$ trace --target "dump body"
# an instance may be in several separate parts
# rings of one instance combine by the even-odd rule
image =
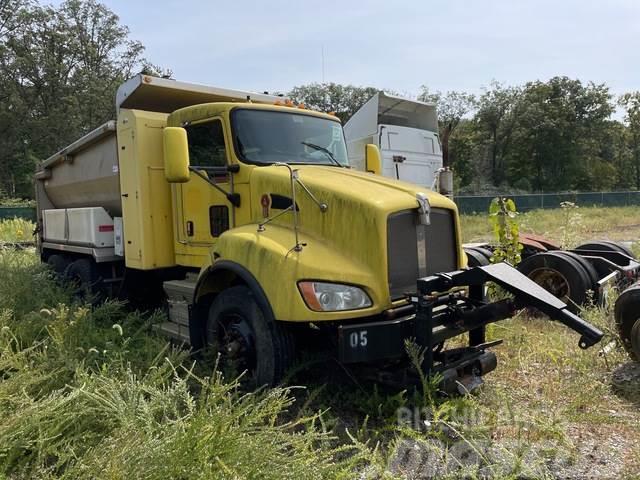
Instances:
[[[47,208],[57,209],[87,207],[102,207],[113,216],[121,216],[121,203],[119,179],[119,169],[115,121],[110,121],[101,126],[52,156],[43,162],[41,171],[37,174],[38,200],[39,205],[47,204]]]
[[[438,134],[437,114],[435,105],[394,96],[380,92],[375,95],[352,116],[345,125],[344,129],[348,147],[350,163],[358,170],[365,170],[364,148],[366,144],[375,144],[381,150],[383,175],[387,177],[410,182],[431,188],[442,165],[442,154]]]

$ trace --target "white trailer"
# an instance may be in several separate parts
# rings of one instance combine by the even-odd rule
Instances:
[[[365,144],[376,144],[380,150],[382,157],[382,172],[384,176],[432,188],[438,185],[437,179],[443,166],[442,153],[438,132],[438,123],[436,105],[389,95],[381,91],[368,100],[349,120],[344,127],[350,163],[356,169],[365,171]]]

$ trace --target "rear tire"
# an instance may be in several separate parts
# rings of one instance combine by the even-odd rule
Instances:
[[[236,286],[225,290],[216,297],[209,309],[206,327],[206,344],[216,353],[220,355],[220,363],[223,370],[231,370],[231,375],[238,375],[246,371],[245,376],[247,386],[251,388],[277,384],[284,376],[293,361],[295,352],[293,338],[291,332],[279,322],[268,319],[256,301],[253,293],[247,286]]]
[[[618,298],[616,302],[614,315],[619,335],[625,348],[633,359],[640,362],[640,281],[623,292]]]
[[[517,268],[522,273],[567,304],[570,311],[577,313],[588,299],[587,290],[591,289],[591,281],[589,275],[579,262],[568,256],[563,255],[558,252],[553,251],[536,254],[522,261]]]
[[[48,257],[47,262],[49,266],[53,271],[55,275],[58,279],[62,279],[62,278],[69,263],[68,259],[64,256],[59,254],[53,254]]]
[[[81,300],[90,302],[95,305],[100,302],[100,295],[99,280],[96,263],[91,259],[83,258],[71,262],[66,268],[64,276],[66,281],[74,285],[73,293],[75,297]]]
[[[595,268],[588,260],[576,253],[568,251],[559,250],[554,252],[554,253],[568,257],[573,259],[581,265],[586,272],[590,281],[590,285],[589,289],[593,292],[593,300],[596,305],[601,305],[603,298],[601,298],[598,282],[600,278]]]

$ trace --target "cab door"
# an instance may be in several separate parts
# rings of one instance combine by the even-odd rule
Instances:
[[[228,145],[222,120],[217,118],[184,126],[188,141],[190,164],[193,169],[188,183],[175,185],[176,217],[176,252],[178,265],[201,266],[208,255],[211,247],[222,233],[232,227],[233,207],[225,195],[233,191],[231,175],[227,170],[229,159]]]

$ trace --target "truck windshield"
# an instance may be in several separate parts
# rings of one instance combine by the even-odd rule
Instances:
[[[302,113],[293,113],[268,110],[246,109],[235,109],[232,114],[235,148],[240,159],[249,163],[270,164],[277,162],[326,165],[348,165],[347,154],[342,128],[339,122]]]

